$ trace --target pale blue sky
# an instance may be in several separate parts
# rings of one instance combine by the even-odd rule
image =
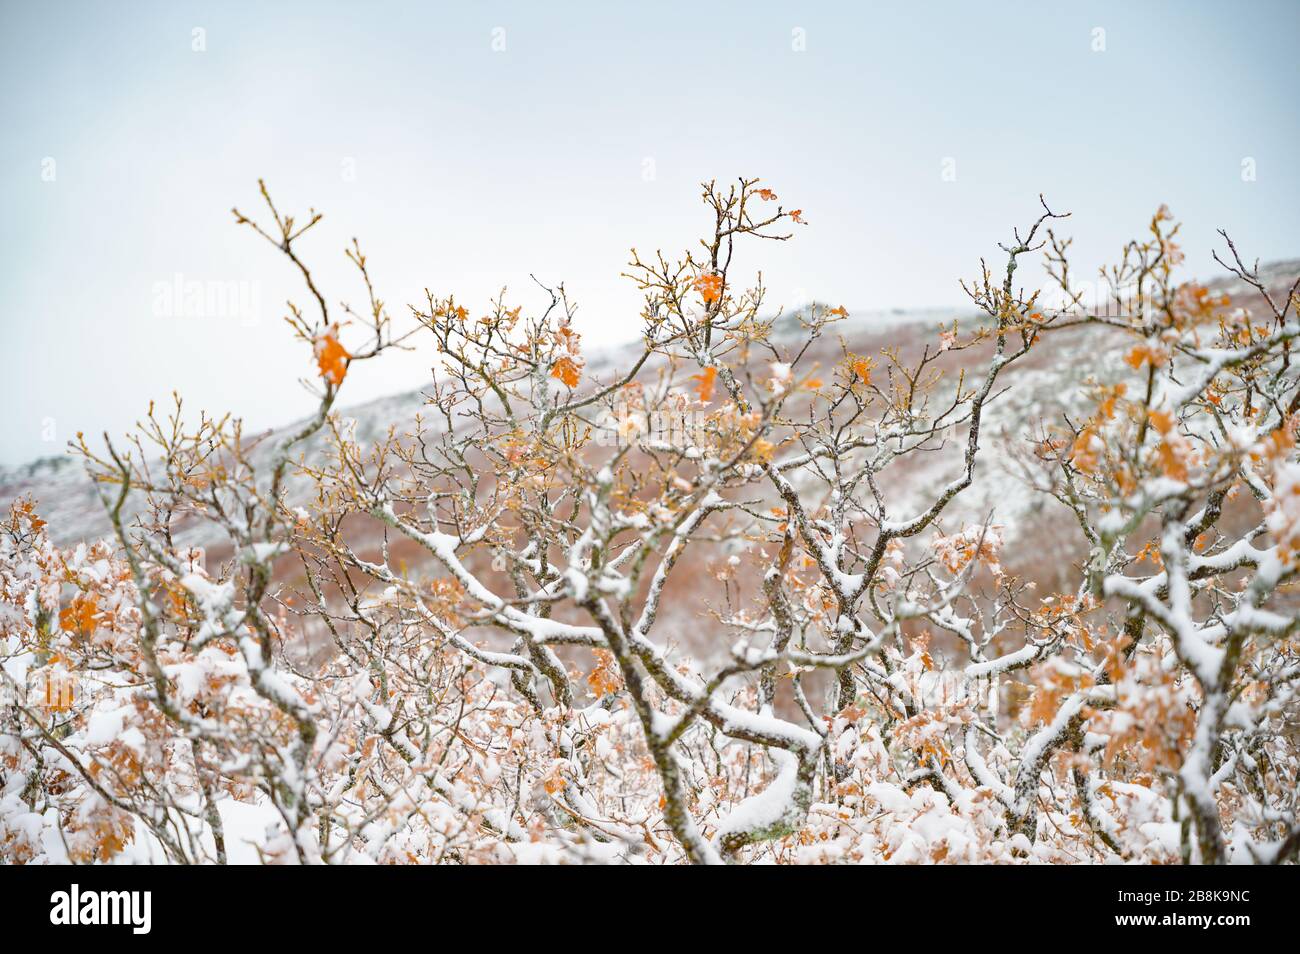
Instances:
[[[333,300],[361,301],[340,250],[352,234],[362,238],[381,289],[398,312],[426,286],[479,306],[503,284],[525,305],[538,300],[527,275],[565,284],[582,305],[578,326],[592,345],[635,335],[637,294],[619,275],[630,247],[678,251],[700,234],[699,180],[757,174],[812,223],[790,244],[753,247],[743,262],[763,270],[774,305],[813,297],[858,308],[960,304],[957,280],[1034,210],[1040,190],[1072,219],[1081,267],[1109,258],[1164,201],[1183,219],[1190,271],[1208,275],[1215,228],[1228,228],[1242,249],[1266,259],[1300,255],[1298,137],[1300,3],[675,4],[3,3],[0,25],[0,309],[5,355],[0,463],[56,453],[76,430],[121,432],[154,399],[181,389],[192,407],[235,411],[256,427],[287,422],[311,406],[297,381],[311,361],[280,321],[286,295],[303,298],[284,260],[231,222],[229,207],[255,208],[257,177],[265,176],[284,209],[321,208],[327,219],[303,248]],[[182,281],[243,282],[258,306],[227,317],[158,314],[157,285]],[[426,350],[349,376],[344,404],[422,384],[433,358]],[[1257,181],[1242,182],[1242,158],[1255,159]],[[956,182],[941,179],[944,158],[956,160]],[[1105,29],[1105,52],[1092,51],[1095,27]],[[192,50],[194,28],[205,30],[206,51]],[[794,29],[805,31],[806,50],[791,49]],[[505,50],[493,50],[494,28],[504,29]]]

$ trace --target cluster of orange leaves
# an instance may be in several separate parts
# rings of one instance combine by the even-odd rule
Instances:
[[[560,324],[555,333],[555,338],[561,349],[562,353],[552,366],[550,376],[559,380],[571,389],[577,387],[580,379],[580,371],[582,364],[579,345],[580,335],[573,331],[566,320]]]
[[[99,609],[94,595],[89,593],[79,593],[73,598],[68,606],[60,611],[60,625],[62,629],[84,635],[89,635],[97,626],[100,616]]]
[[[1096,414],[1077,434],[1072,444],[1069,456],[1070,464],[1078,471],[1086,475],[1096,475],[1100,470],[1104,454],[1105,446],[1100,433],[1102,427],[1115,416],[1116,410],[1126,391],[1126,387],[1122,382],[1112,387],[1103,387]]]
[[[600,649],[594,649],[593,653],[595,657],[595,664],[585,679],[593,697],[600,698],[611,693],[618,692],[622,687],[622,680],[613,653]]]
[[[1159,368],[1168,362],[1169,358],[1168,350],[1146,342],[1137,345],[1128,352],[1124,359],[1126,364],[1135,370],[1140,369],[1144,364],[1149,365],[1153,368]]]
[[[976,718],[974,710],[978,704],[973,698],[968,697],[947,705],[923,710],[895,727],[893,735],[898,742],[928,759],[933,756],[945,768],[952,760],[952,754],[945,740],[946,733],[950,727],[967,725]]]

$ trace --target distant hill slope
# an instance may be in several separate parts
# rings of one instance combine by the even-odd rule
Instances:
[[[54,541],[64,546],[111,535],[111,526],[94,484],[87,478],[80,460],[66,453],[39,459],[17,467],[0,469],[0,506],[7,508],[11,501],[21,496],[33,497]],[[411,422],[426,403],[424,393],[418,389],[336,410],[341,418],[355,421],[357,439],[364,443],[379,441],[394,426],[400,429]],[[931,309],[894,309],[851,313],[851,318],[839,330],[853,341],[884,340],[890,331],[909,326],[931,330],[945,320],[949,322],[958,315],[955,310]],[[590,353],[587,364],[588,374],[613,374],[631,360],[637,344],[631,343]],[[268,456],[280,435],[289,433],[301,422],[289,422],[265,434],[267,438],[251,456],[255,465]],[[215,543],[210,526],[197,526],[180,531],[181,542],[200,546]],[[779,337],[787,338],[799,329],[792,317],[776,329]],[[310,458],[314,446],[318,446],[326,439],[322,433],[300,447]]]

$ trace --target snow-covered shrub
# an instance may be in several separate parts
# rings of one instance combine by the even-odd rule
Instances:
[[[321,863],[678,862],[887,863],[1281,861],[1297,855],[1297,511],[1295,287],[1283,298],[1234,258],[1233,271],[1269,313],[1253,317],[1203,288],[1172,281],[1177,252],[1163,210],[1114,271],[1116,288],[1138,288],[1136,313],[1080,314],[1048,210],[1009,246],[1003,275],[986,270],[966,288],[981,318],[938,329],[924,350],[810,359],[848,312],[819,306],[773,320],[759,282],[743,283],[732,254],[753,240],[786,240],[805,219],[755,180],[704,188],[713,229],[682,258],[633,256],[628,272],[644,294],[642,352],[624,368],[588,360],[563,288],[534,316],[500,298],[482,312],[431,294],[401,330],[375,292],[360,247],[348,249],[369,298],[360,311],[332,307],[298,254],[305,225],[272,210],[270,228],[236,214],[302,271],[311,305],[288,318],[319,372],[317,412],[267,452],[231,419],[151,414],[128,445],[77,446],[102,491],[116,539],[68,549],[54,547],[32,501],[16,503],[0,532],[0,860]],[[1075,521],[1085,560],[1051,572],[1072,586],[1049,594],[1025,577],[1015,526],[956,516],[983,456],[982,418],[1013,364],[1081,324],[1133,338],[1125,370],[1099,367],[1090,414],[1047,420],[1019,460],[1030,492],[1055,496]],[[423,342],[440,364],[420,421],[379,440],[359,440],[332,408],[352,364]],[[1052,308],[1012,285],[1017,261],[1045,244],[1066,304]],[[946,479],[920,487],[910,467],[950,446]],[[202,553],[175,541],[202,522],[225,542]],[[682,629],[706,632],[689,657]]]

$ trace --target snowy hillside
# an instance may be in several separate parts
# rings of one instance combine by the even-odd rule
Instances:
[[[45,457],[14,468],[0,469],[0,506],[22,496],[34,497],[55,541],[64,545],[111,536],[111,527],[94,485],[86,476],[79,460],[67,454]],[[838,327],[856,349],[887,344],[898,335],[920,329],[931,331],[942,322],[951,322],[958,312],[939,309],[850,311],[851,319]],[[390,427],[407,428],[427,402],[423,391],[416,389],[352,406],[342,405],[337,412],[341,419],[355,422],[357,440],[365,444],[384,438]],[[611,376],[631,361],[636,344],[594,351],[588,358],[587,368],[596,377]],[[293,431],[301,422],[289,422],[269,434],[252,456],[255,465],[267,459],[278,437]],[[204,524],[181,531],[182,542],[203,547],[215,542],[213,525]],[[796,322],[791,318],[776,328],[779,339],[788,341],[800,331]],[[302,445],[302,452],[310,457],[327,438],[323,432]]]
[[[1091,379],[1122,380],[1129,371],[1122,361],[1128,338],[1096,327],[1054,333],[1035,353],[1006,372],[1007,393],[990,404],[984,432],[991,443],[1016,441],[1041,422],[1059,422],[1063,413],[1077,412],[1085,399],[1082,387]],[[66,455],[46,458],[0,472],[0,506],[24,495],[34,498],[53,539],[61,545],[94,540],[110,535],[110,525],[96,491],[76,459]],[[955,309],[901,309],[849,311],[849,317],[835,326],[810,355],[825,366],[837,361],[840,337],[853,352],[872,354],[884,348],[910,349],[934,340],[937,327],[972,320],[972,312]],[[990,455],[977,472],[975,484],[949,516],[954,519],[981,519],[989,514],[1023,529],[1034,524],[1017,518],[1038,513],[1046,502],[1021,487],[1005,455]],[[345,405],[337,412],[343,420],[355,422],[356,436],[363,445],[383,438],[391,427],[407,428],[427,402],[419,389],[349,407]],[[942,452],[929,455],[923,466],[908,473],[908,486],[893,488],[889,499],[905,511],[911,498],[923,499],[932,488],[951,478],[957,456]],[[594,351],[588,358],[587,369],[596,380],[611,377],[633,360],[636,344]],[[1300,274],[1300,259],[1272,263],[1261,268],[1261,277],[1281,292]],[[1214,290],[1229,293],[1234,302],[1248,308],[1258,304],[1256,292],[1232,278],[1209,281]],[[200,546],[217,544],[212,524],[181,529],[179,542]],[[775,325],[775,338],[784,345],[799,345],[800,325],[790,316]],[[267,458],[276,440],[263,440],[252,456],[254,464]],[[327,438],[323,431],[301,447],[309,459]],[[298,423],[292,421],[269,435],[274,438],[291,431]]]

